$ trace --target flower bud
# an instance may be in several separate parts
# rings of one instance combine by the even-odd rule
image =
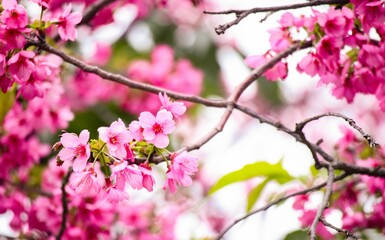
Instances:
[[[57,151],[63,146],[61,142],[57,142],[52,146],[52,150],[54,151]]]

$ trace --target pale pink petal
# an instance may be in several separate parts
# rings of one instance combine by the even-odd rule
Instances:
[[[163,109],[159,111],[156,116],[156,122],[161,123],[168,122],[166,121],[171,121],[172,119],[173,118],[171,113],[165,109]]]
[[[155,117],[149,112],[142,112],[139,117],[139,121],[140,125],[144,128],[152,128],[152,127],[155,122]]]
[[[82,130],[80,134],[79,135],[79,139],[81,144],[86,145],[88,142],[90,136],[90,132],[87,130]]]
[[[103,141],[106,142],[108,142],[109,139],[108,134],[109,128],[107,127],[99,127],[98,130],[99,134],[99,138]]]
[[[79,22],[80,24],[80,22],[82,18],[82,14],[79,12],[75,12],[71,14],[70,14],[67,19],[68,23],[70,23],[72,25],[77,25]]]
[[[62,135],[60,141],[63,145],[63,146],[67,148],[70,147],[75,147],[79,145],[80,143],[80,141],[77,135],[72,133],[65,133],[63,134]]]
[[[163,148],[167,147],[169,143],[169,139],[167,135],[162,134],[158,134],[154,137],[156,138],[153,140],[154,145],[159,148]]]
[[[59,153],[58,155],[61,160],[64,161],[69,161],[74,159],[76,155],[76,153],[74,149],[68,148],[63,148]]]
[[[155,134],[153,130],[151,129],[146,128],[146,129],[143,130],[143,137],[147,140],[153,140],[155,138]]]
[[[171,121],[167,122],[163,125],[163,132],[164,134],[168,134],[172,133],[175,129],[175,123],[172,119]]]
[[[74,172],[83,172],[81,171],[85,170],[87,163],[87,159],[78,157],[78,158],[75,159],[73,163],[73,168]]]

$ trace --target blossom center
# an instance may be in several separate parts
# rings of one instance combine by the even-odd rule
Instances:
[[[12,12],[11,10],[11,15],[13,18],[17,18],[18,17],[18,13],[14,10]]]
[[[112,144],[116,144],[118,141],[118,140],[117,136],[113,136],[109,138],[109,139]]]
[[[76,151],[77,156],[84,156],[86,152],[86,150],[85,146],[81,145],[77,147],[76,148],[75,153]]]
[[[156,134],[161,133],[163,132],[162,127],[160,124],[156,123],[153,125],[153,130]]]

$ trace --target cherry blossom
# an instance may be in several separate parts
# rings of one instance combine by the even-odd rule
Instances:
[[[154,144],[157,148],[163,148],[167,147],[169,143],[169,139],[167,135],[173,132],[175,128],[175,123],[170,112],[162,108],[157,114],[155,118],[150,112],[142,112],[139,117],[139,122],[143,130],[143,135],[145,140],[149,142]]]
[[[163,94],[159,93],[159,98],[162,105],[162,108],[167,110],[172,113],[173,117],[178,118],[185,113],[186,109],[186,107],[183,102],[172,102],[169,97],[165,94],[161,95]]]
[[[70,13],[72,8],[71,4],[69,5],[68,5],[66,9],[62,12],[57,20],[57,24],[58,32],[61,38],[62,39],[66,41],[68,40],[73,41],[75,40],[77,36],[76,25],[81,22],[82,17],[81,13],[77,12],[73,13]]]
[[[98,128],[99,135],[100,139],[106,142],[108,148],[112,155],[120,159],[122,159],[126,158],[127,154],[126,148],[125,145],[129,143],[132,139],[132,137],[130,133],[127,129],[124,123],[121,119],[118,119],[118,120],[112,123],[110,127],[102,127]]]
[[[79,138],[75,133],[66,133],[62,134],[60,141],[64,148],[60,151],[58,155],[62,161],[69,161],[74,160],[73,166],[74,172],[80,172],[86,168],[87,162],[90,156],[90,146],[88,142],[90,134],[88,130],[84,130],[79,134]]]

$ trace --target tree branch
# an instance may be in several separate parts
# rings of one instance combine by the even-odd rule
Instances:
[[[340,233],[344,234],[348,239],[349,237],[355,239],[353,240],[357,240],[361,239],[348,230],[338,228],[331,224],[327,222],[326,221],[322,216],[319,220],[321,222],[326,226],[330,228],[331,228],[339,233]]]
[[[312,240],[316,240],[316,228],[319,221],[322,216],[322,215],[329,203],[329,200],[332,193],[333,184],[334,180],[334,170],[332,164],[329,164],[328,171],[328,178],[326,187],[326,191],[322,202],[320,207],[318,208],[316,216],[313,221],[309,231],[310,233],[310,239]]]
[[[86,12],[85,12],[81,21],[78,25],[84,25],[89,24],[90,21],[94,18],[97,13],[105,7],[114,2],[116,1],[114,0],[99,0],[99,1],[87,8]]]
[[[237,219],[231,224],[227,227],[225,229],[216,239],[217,240],[221,239],[228,231],[238,223],[257,213],[268,210],[271,207],[292,197],[309,193],[320,189],[327,185],[327,181],[323,183],[304,190],[296,192],[280,198],[274,201],[273,201],[262,207],[253,211],[242,217]],[[334,182],[340,181],[350,175],[346,173],[344,173],[338,176],[339,177],[334,178]]]
[[[312,7],[322,5],[333,4],[337,4],[344,5],[350,2],[347,0],[316,0],[314,1],[309,1],[304,3],[292,4],[282,6],[270,7],[259,7],[253,8],[246,10],[236,10],[218,11],[214,12],[210,11],[204,11],[205,14],[215,15],[234,14],[236,15],[236,19],[228,23],[219,26],[215,28],[217,35],[224,34],[226,30],[242,21],[245,18],[251,14],[259,13],[264,12],[274,12],[284,10],[295,9],[307,7]]]
[[[61,240],[66,228],[67,217],[68,213],[68,207],[67,194],[65,188],[68,183],[70,177],[72,173],[72,168],[69,168],[68,172],[67,173],[64,177],[62,181],[61,189],[62,193],[62,197],[61,199],[63,211],[62,214],[62,219],[61,226],[59,232],[56,237],[56,240]]]
[[[357,125],[354,120],[339,113],[328,112],[330,113],[326,113],[315,116],[305,120],[297,124],[296,125],[296,130],[298,130],[302,131],[303,128],[309,123],[313,121],[318,120],[321,118],[326,117],[335,117],[340,118],[346,121],[352,127],[360,133],[367,141],[370,147],[378,147],[379,145],[370,135],[364,132],[362,128]]]
[[[56,49],[49,45],[44,41],[27,38],[31,44],[36,46],[45,51],[56,55],[63,59],[64,61],[73,65],[86,72],[95,74],[106,80],[108,80],[127,86],[131,88],[140,90],[152,93],[156,93],[162,92],[173,98],[201,104],[208,106],[215,107],[226,107],[227,105],[225,101],[211,100],[196,96],[187,94],[184,94],[147,84],[135,81],[118,74],[111,73],[100,68],[86,63],[76,58],[71,56],[60,50]]]

